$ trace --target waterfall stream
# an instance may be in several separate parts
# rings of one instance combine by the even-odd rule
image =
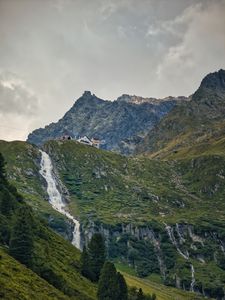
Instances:
[[[188,252],[185,254],[181,251],[178,245],[175,237],[173,231],[172,227],[168,225],[165,222],[164,225],[165,223],[165,228],[168,234],[169,238],[171,242],[176,248],[178,252],[184,259],[188,260],[189,258]]]
[[[164,223],[166,231],[167,231],[169,238],[171,242],[176,248],[178,252],[185,260],[189,260],[189,257],[188,250],[185,255],[180,249],[177,242],[173,232],[173,228],[165,223]],[[195,272],[194,267],[191,263],[191,276],[190,291],[194,292],[195,280]],[[183,238],[180,234],[179,230],[179,226],[180,225],[176,224],[176,228],[177,228],[178,235],[182,242],[185,241]]]
[[[193,266],[191,263],[191,276],[192,278],[190,287],[190,291],[194,292],[195,278],[195,271]]]
[[[66,209],[66,205],[63,200],[58,188],[57,187],[56,179],[55,179],[53,171],[53,166],[50,158],[48,154],[40,149],[41,155],[41,168],[39,172],[46,181],[47,183],[47,191],[49,198],[49,202],[55,210],[66,216],[69,220],[71,220],[74,225],[72,244],[79,249],[81,249],[80,236],[80,225],[79,221],[74,218]]]

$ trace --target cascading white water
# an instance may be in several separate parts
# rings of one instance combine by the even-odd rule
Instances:
[[[176,248],[178,252],[184,259],[189,260],[189,254],[187,251],[185,255],[181,250],[180,250],[175,237],[173,231],[172,227],[164,223],[166,231],[167,231],[169,238],[172,243]],[[195,278],[195,271],[193,266],[191,263],[191,278],[190,291],[194,292]],[[178,228],[177,231],[179,230],[178,225],[177,223],[176,226]],[[179,236],[179,233],[178,234]]]
[[[179,239],[180,244],[182,244],[186,241],[185,240],[180,231],[180,228],[178,223],[176,223],[176,229]]]
[[[193,266],[191,263],[191,276],[192,278],[190,287],[190,291],[194,292],[195,278],[195,271]]]
[[[74,226],[72,242],[73,245],[79,249],[81,249],[80,236],[80,225],[79,221],[74,218],[66,209],[66,205],[63,201],[62,197],[57,187],[56,180],[54,177],[53,168],[53,166],[50,158],[48,154],[40,149],[41,155],[41,168],[39,172],[46,181],[47,183],[47,191],[49,198],[49,202],[52,206],[53,208],[59,212],[64,215],[73,222]]]
[[[175,237],[173,231],[172,227],[168,225],[165,222],[164,225],[165,223],[165,228],[168,234],[169,238],[172,243],[176,248],[178,252],[183,258],[187,260],[189,259],[189,255],[188,252],[185,254],[181,251],[178,245]]]

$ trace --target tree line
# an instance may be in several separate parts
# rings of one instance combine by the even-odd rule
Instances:
[[[117,271],[113,263],[106,260],[106,253],[105,244],[103,236],[99,233],[95,233],[92,237],[90,241],[87,246],[88,247],[84,246],[83,251],[81,257],[81,272],[83,276],[94,282],[98,284],[97,296],[98,300],[156,300],[156,294],[150,295],[145,295],[142,290],[134,287],[129,290],[123,275]]]
[[[6,178],[5,162],[3,157],[0,152],[0,213],[2,217],[0,219],[0,243],[5,244],[9,246],[9,254],[19,261],[19,262],[36,271],[39,275],[47,280],[56,287],[60,287],[59,281],[50,270],[46,269],[46,266],[37,267],[34,261],[35,228],[32,210],[29,206],[26,205],[14,186],[10,185]],[[97,300],[154,300],[156,299],[155,295],[144,295],[141,289],[132,288],[128,289],[126,282],[123,275],[117,271],[113,263],[106,260],[106,251],[104,239],[102,235],[96,232],[92,237],[86,248],[84,247],[81,257],[81,274],[98,285],[97,296]],[[13,219],[12,224],[9,229],[7,221],[9,219]]]

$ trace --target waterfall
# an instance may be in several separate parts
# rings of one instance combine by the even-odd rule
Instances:
[[[191,280],[190,291],[194,292],[195,278],[195,271],[193,266],[191,263],[191,277],[192,279]]]
[[[53,170],[53,166],[50,158],[48,154],[40,149],[41,155],[41,168],[39,172],[46,181],[47,183],[47,191],[49,198],[49,202],[55,210],[66,216],[69,220],[71,220],[74,225],[72,244],[79,249],[81,249],[80,236],[80,225],[79,221],[74,218],[66,209],[66,205],[63,201],[62,197],[57,187],[56,180],[54,176]]]
[[[164,223],[166,231],[167,231],[169,238],[172,243],[176,248],[178,252],[184,259],[189,260],[189,255],[187,251],[185,255],[181,250],[180,250],[175,237],[173,232],[173,228],[165,223]],[[191,278],[190,291],[194,292],[195,278],[195,271],[193,266],[191,263]],[[176,226],[177,232],[180,232],[179,231],[179,227],[177,223]],[[179,234],[180,233],[178,233],[179,237],[183,239]]]
[[[221,249],[224,254],[225,252],[224,244],[222,240],[219,240]]]
[[[154,248],[155,248],[158,261],[161,274],[162,274],[164,279],[165,279],[166,275],[166,267],[162,258],[162,252],[159,241],[158,242],[155,236],[155,234],[153,230],[150,230],[149,235],[150,233],[150,237],[153,243]]]
[[[189,255],[187,251],[185,255],[180,249],[178,245],[175,237],[173,232],[173,228],[165,223],[164,223],[166,231],[167,231],[169,238],[172,243],[176,248],[178,252],[183,258],[187,260],[189,259]]]
[[[180,244],[182,244],[186,241],[185,240],[180,231],[180,228],[178,223],[176,223],[176,229],[179,239]]]

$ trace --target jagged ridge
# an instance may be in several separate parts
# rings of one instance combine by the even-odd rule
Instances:
[[[224,138],[225,132],[225,124],[224,120],[225,116],[225,70],[218,70],[220,71],[208,75],[203,79],[199,88],[193,95],[191,101],[182,103],[174,108],[151,130],[149,132],[141,143],[137,146],[136,153],[149,153],[153,156],[159,156],[164,157],[170,155],[178,156],[182,149],[189,147],[195,147],[198,145],[208,144],[208,146]]]
[[[163,99],[144,98],[135,96],[123,95],[113,102],[100,99],[87,90],[75,103],[71,109],[57,123],[53,123],[43,128],[35,130],[28,137],[28,142],[38,145],[42,145],[46,140],[56,139],[65,134],[69,134],[73,137],[83,136],[96,137],[104,142],[103,149],[114,150],[127,154],[132,153],[135,145],[141,141],[146,132],[150,130],[163,117],[179,102],[179,103],[187,99],[184,97],[170,97]]]

